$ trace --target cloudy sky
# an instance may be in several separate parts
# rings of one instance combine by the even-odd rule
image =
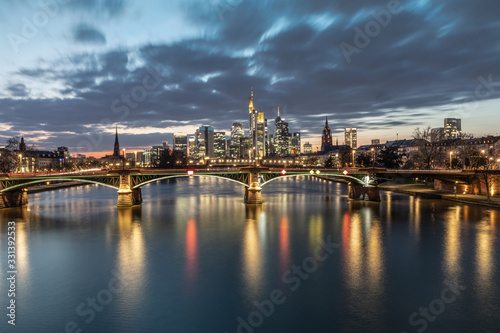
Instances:
[[[265,113],[272,134],[278,105],[292,132],[301,131],[305,141],[318,145],[326,115],[335,137],[341,142],[343,127],[358,126],[360,145],[376,139],[410,138],[415,127],[442,126],[444,116],[462,118],[463,130],[477,135],[499,134],[500,78],[500,2],[496,0],[355,0],[275,0],[271,1],[247,0],[142,0],[2,0],[0,4],[0,111],[0,143],[15,135],[23,135],[29,143],[39,148],[52,149],[65,144],[73,152],[85,152],[95,156],[112,149],[115,126],[119,128],[121,147],[136,149],[171,141],[171,132],[193,133],[199,125],[212,125],[218,130],[229,132],[232,122],[248,122],[248,98],[253,85],[256,109]]]

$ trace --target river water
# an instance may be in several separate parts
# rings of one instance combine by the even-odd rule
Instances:
[[[143,188],[144,205],[127,209],[116,209],[117,192],[94,184],[30,195],[28,207],[1,210],[0,267],[1,332],[361,332],[500,332],[500,211],[439,200],[428,200],[382,191],[382,203],[358,202],[347,199],[347,185],[306,177],[277,179],[263,187],[263,206],[246,206],[243,202],[243,188],[236,183],[210,178],[179,179],[153,183]],[[17,278],[16,283],[16,327],[8,324],[7,221],[16,221]]]

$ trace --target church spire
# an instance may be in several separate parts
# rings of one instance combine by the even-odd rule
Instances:
[[[115,140],[114,147],[113,156],[118,157],[120,156],[120,150],[118,137],[117,126],[116,127]]]
[[[24,141],[24,137],[21,137],[21,140],[19,146],[19,151],[22,152],[26,151],[26,145]]]
[[[321,150],[324,151],[325,151],[325,147],[328,147],[326,148],[327,150],[329,146],[332,146],[332,142],[331,131],[328,125],[328,121],[326,116],[325,123],[325,125],[323,130],[322,139]]]

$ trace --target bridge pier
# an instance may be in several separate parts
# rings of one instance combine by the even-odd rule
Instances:
[[[248,181],[250,186],[245,188],[245,194],[244,199],[246,204],[262,204],[262,189],[260,185],[260,171],[267,171],[270,169],[256,166],[251,166],[243,168],[239,169],[249,172],[249,177]]]
[[[1,193],[0,202],[0,208],[19,207],[27,204],[28,202],[27,189],[19,189],[21,190],[7,191]]]
[[[245,187],[245,202],[248,204],[262,204],[262,199],[261,190],[262,190],[258,182],[254,182],[252,183],[251,183],[250,187]]]
[[[120,178],[120,184],[118,192],[118,196],[117,207],[130,207],[136,205],[140,205],[142,202],[142,192],[140,188],[131,189],[130,184],[131,184],[130,177],[130,171],[123,171],[119,172]]]
[[[349,195],[348,193],[349,198],[358,200],[359,199],[364,200],[367,195],[369,201],[373,201],[380,202],[381,200],[378,186],[364,186],[360,184],[350,183],[349,184]]]

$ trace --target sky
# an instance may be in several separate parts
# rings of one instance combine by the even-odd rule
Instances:
[[[200,125],[209,125],[229,135],[232,122],[242,122],[248,129],[248,99],[253,86],[255,108],[266,115],[270,133],[274,133],[274,122],[278,107],[291,132],[302,132],[302,143],[309,140],[315,149],[319,146],[326,116],[334,138],[343,144],[343,127],[358,127],[358,144],[369,144],[372,139],[389,140],[411,138],[415,127],[441,127],[445,117],[461,118],[463,131],[477,135],[499,135],[500,79],[500,3],[496,0],[359,0],[355,1],[325,0],[201,0],[142,0],[2,0],[0,4],[0,145],[10,137],[23,135],[27,144],[39,149],[53,150],[59,146],[68,146],[71,152],[99,156],[113,149],[115,127],[119,128],[120,146],[133,151],[172,140],[172,132],[192,134]]]

